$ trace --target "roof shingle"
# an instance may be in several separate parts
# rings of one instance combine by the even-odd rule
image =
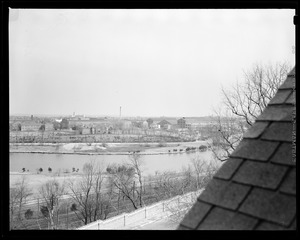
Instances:
[[[243,160],[239,158],[230,158],[226,160],[226,164],[223,164],[222,166],[213,177],[218,178],[228,180],[232,177],[237,168],[239,167]]]
[[[280,191],[285,193],[292,194],[296,195],[296,170],[294,167],[289,173],[288,177],[285,180],[281,186]]]
[[[201,202],[199,202],[197,201],[185,216],[181,223],[181,225],[191,228],[195,229],[199,223],[209,210],[210,210],[211,206],[211,205]]]
[[[245,138],[257,138],[262,134],[269,124],[268,122],[257,122],[242,136]]]
[[[295,161],[293,161],[292,156],[292,144],[290,143],[282,143],[277,150],[274,155],[271,159],[270,161],[274,163],[282,164],[286,165],[293,166],[295,165]]]
[[[285,228],[279,225],[271,223],[266,221],[262,221],[259,225],[255,230],[284,230]]]
[[[294,108],[294,106],[290,105],[281,105],[277,106],[273,105],[266,108],[262,114],[257,118],[257,121],[291,121],[292,119]]]
[[[263,188],[276,189],[279,185],[285,174],[287,170],[287,167],[282,166],[269,163],[265,163],[250,161],[246,161],[241,167],[236,175],[234,176],[233,181],[251,185],[261,187]]]
[[[287,77],[286,81],[278,88],[281,89],[294,89],[295,87],[295,78],[293,77]]]
[[[245,158],[250,159],[262,161],[267,161],[269,158],[274,152],[278,145],[278,143],[277,142],[273,142],[257,140],[243,139],[240,143],[236,149],[231,155],[233,157]]]
[[[209,214],[205,219],[198,229],[201,230],[252,230],[255,226],[257,224],[258,220],[252,217],[247,216],[243,214],[224,209],[217,207],[215,207]]]
[[[239,211],[250,215],[276,223],[281,225],[288,226],[292,221],[296,213],[295,208],[296,210],[296,197],[292,196],[285,195],[280,193],[264,189],[254,188],[247,198],[240,207]]]
[[[285,141],[292,142],[292,133],[293,127],[291,123],[285,122],[283,123],[276,122],[272,123],[261,137],[261,139],[281,141]]]
[[[250,190],[250,187],[230,182],[217,179],[212,179],[210,183],[207,186],[204,192],[200,195],[198,199],[205,202],[220,206],[225,208],[234,209],[232,210],[237,209],[239,205]]]
[[[295,92],[293,91],[289,97],[285,102],[287,104],[293,104],[294,106],[295,102]]]
[[[286,103],[285,102],[290,95],[292,91],[291,89],[286,89],[282,90],[279,90],[275,96],[274,99],[273,97],[269,103],[269,105],[273,105],[280,104]]]

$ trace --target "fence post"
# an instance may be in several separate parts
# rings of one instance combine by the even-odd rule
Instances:
[[[67,231],[68,229],[68,204],[67,206]]]
[[[59,209],[57,212],[57,230],[59,227]]]
[[[134,199],[135,187],[135,180],[133,183],[133,197]]]
[[[100,230],[100,223],[98,219],[98,230]]]
[[[145,209],[145,218],[147,218],[146,206]]]
[[[125,220],[126,216],[124,213],[124,226],[126,226],[126,218]]]
[[[163,213],[165,209],[165,202],[163,200]]]

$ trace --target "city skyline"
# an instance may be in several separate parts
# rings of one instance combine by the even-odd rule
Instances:
[[[295,56],[292,52],[292,48],[295,44],[295,27],[293,23],[294,10],[283,9],[261,10],[183,10],[179,9],[163,10],[128,10],[92,9],[70,10],[10,9],[9,32],[9,57],[10,61],[9,80],[10,114],[41,115],[70,115],[74,112],[86,115],[119,116],[119,106],[122,106],[122,116],[156,116],[185,117],[214,115],[212,109],[222,101],[220,90],[221,86],[229,87],[243,78],[243,70],[250,70],[255,63],[266,64],[287,61],[293,66],[295,62]]]

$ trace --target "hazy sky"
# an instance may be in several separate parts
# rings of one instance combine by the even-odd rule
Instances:
[[[173,9],[159,10],[111,10],[107,9],[99,10],[70,10],[56,9],[50,10],[10,9],[9,34],[9,74],[10,114],[68,114],[119,115],[119,106],[122,106],[122,116],[202,116],[212,114],[212,107],[218,105],[221,100],[220,87],[232,84],[243,77],[243,71],[251,68],[255,62],[265,64],[285,61],[295,65],[295,56],[292,52],[292,47],[295,43],[295,28],[293,24],[294,10],[203,10],[192,9],[188,10]]]

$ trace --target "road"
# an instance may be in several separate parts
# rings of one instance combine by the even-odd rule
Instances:
[[[132,228],[128,228],[128,230],[176,230],[176,229],[178,225],[179,224],[172,221],[167,217],[163,218],[153,219],[147,219],[150,220],[146,222]]]

